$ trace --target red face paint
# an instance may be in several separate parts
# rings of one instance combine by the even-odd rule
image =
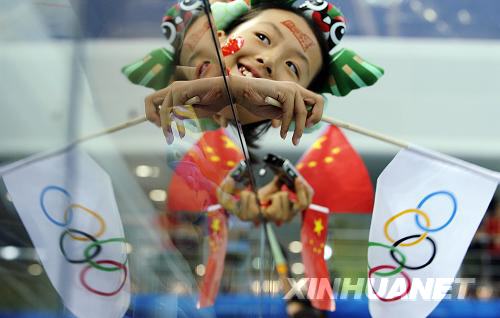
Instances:
[[[308,51],[306,50],[315,44],[314,43],[313,40],[298,28],[293,21],[289,20],[281,21],[281,25],[282,24],[290,30],[299,42],[301,45],[304,51]]]
[[[238,36],[239,37],[231,38],[229,39],[226,44],[222,46],[221,50],[224,57],[235,54],[236,53],[242,48],[244,44],[244,40],[242,37]]]

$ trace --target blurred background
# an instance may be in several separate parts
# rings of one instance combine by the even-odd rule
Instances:
[[[354,92],[346,98],[330,98],[325,114],[347,121],[500,171],[500,19],[500,2],[496,0],[336,0],[336,4],[348,19],[348,32],[341,46],[355,49],[364,58],[384,67],[386,75],[375,87]],[[0,163],[4,164],[63,145],[70,140],[143,114],[144,98],[151,90],[130,84],[120,72],[121,67],[164,45],[159,23],[171,0],[0,0]],[[143,124],[90,142],[83,146],[111,176],[126,235],[131,245],[132,306],[127,314],[131,317],[256,317],[286,317],[282,296],[270,253],[262,247],[262,232],[254,225],[231,219],[226,263],[218,301],[213,309],[197,311],[195,307],[197,285],[204,275],[207,245],[206,217],[201,214],[178,214],[174,223],[166,220],[167,189],[171,173],[166,164],[166,146],[160,130],[150,124]],[[49,281],[3,184],[0,184],[0,317],[44,317],[60,313],[69,315]],[[492,204],[463,264],[459,277],[475,278],[476,282],[467,291],[465,301],[443,301],[432,317],[496,317],[500,304],[496,299],[500,296],[500,205]],[[366,277],[366,257],[370,214],[337,214],[330,217],[328,244],[324,254],[333,277],[351,278]],[[361,136],[345,133],[365,161],[373,182],[397,152],[396,148]],[[300,257],[300,217],[277,228],[279,241],[286,251],[293,276],[301,278],[305,270]],[[299,147],[292,147],[290,139],[284,142],[272,130],[261,143],[260,154],[272,151],[295,162],[319,135],[314,133],[303,138]],[[339,300],[337,316],[368,316],[366,299]]]

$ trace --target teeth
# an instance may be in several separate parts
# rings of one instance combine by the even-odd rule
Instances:
[[[251,72],[247,70],[245,66],[241,65],[239,68],[240,73],[244,76],[247,77],[254,77],[252,73]]]

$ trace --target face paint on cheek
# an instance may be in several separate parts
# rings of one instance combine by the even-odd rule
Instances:
[[[314,45],[313,41],[309,36],[304,33],[295,25],[293,21],[289,20],[284,20],[286,21],[281,21],[281,25],[282,24],[289,29],[299,42],[301,45],[304,51],[305,51]]]
[[[232,55],[240,51],[244,44],[244,38],[240,36],[239,36],[232,38],[228,39],[228,41],[221,48],[223,56],[226,57],[230,55]]]

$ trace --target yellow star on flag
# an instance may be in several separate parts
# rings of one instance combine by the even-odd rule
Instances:
[[[322,143],[326,141],[327,137],[325,136],[323,136],[321,137],[313,143],[312,148],[318,150],[322,148]]]
[[[221,137],[224,142],[224,148],[229,149],[233,149],[237,151],[239,151],[238,147],[236,145],[229,137],[225,136],[221,136]]]
[[[335,155],[337,155],[341,152],[341,148],[339,147],[336,147],[332,148],[331,152]]]
[[[314,221],[314,230],[313,230],[319,237],[324,229],[324,227],[322,223],[321,219],[317,219],[315,220]]]
[[[206,154],[207,153],[210,154],[214,153],[214,149],[212,147],[208,146],[207,145],[204,149]]]
[[[211,225],[211,229],[214,231],[212,232],[218,233],[220,230],[220,219],[216,218],[212,220]]]

